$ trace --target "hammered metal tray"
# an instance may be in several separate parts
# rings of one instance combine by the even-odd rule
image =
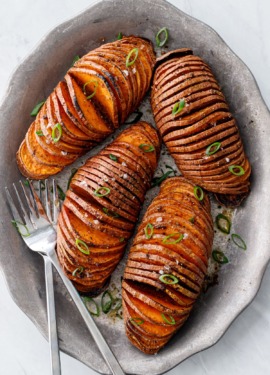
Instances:
[[[253,168],[251,194],[242,206],[230,214],[233,219],[233,232],[241,234],[247,245],[247,250],[243,252],[232,245],[226,236],[216,233],[215,244],[225,251],[231,262],[219,270],[217,284],[202,295],[186,324],[162,351],[157,356],[146,356],[131,346],[125,336],[122,321],[101,316],[96,321],[127,374],[162,374],[178,364],[189,356],[214,344],[237,316],[252,300],[257,292],[270,255],[268,235],[260,223],[269,222],[270,206],[267,187],[270,180],[270,173],[268,147],[270,115],[263,101],[253,76],[244,64],[211,28],[187,15],[163,0],[129,0],[128,5],[125,0],[99,1],[78,16],[58,26],[43,39],[35,50],[18,68],[11,79],[7,92],[1,107],[0,171],[1,185],[0,203],[1,215],[0,235],[1,240],[0,263],[13,298],[18,305],[29,317],[46,337],[47,332],[45,290],[42,258],[27,250],[10,223],[10,217],[2,188],[21,178],[16,166],[15,153],[31,121],[29,114],[36,103],[46,98],[70,66],[75,55],[81,55],[103,43],[115,39],[119,32],[147,37],[153,41],[158,30],[165,25],[170,31],[169,49],[189,47],[211,66],[223,90],[233,113],[237,120],[247,153]],[[100,373],[110,374],[76,309],[57,274],[55,274],[56,304],[61,349]],[[112,140],[111,136],[100,146],[59,175],[59,184],[65,189],[71,169],[82,164],[84,160]],[[164,148],[156,175],[159,175],[166,164],[175,166]],[[154,124],[147,97],[140,107],[144,114],[143,119]],[[125,259],[124,258],[110,281],[119,286]],[[158,192],[158,188],[154,188],[148,194],[142,214],[151,200]],[[222,210],[213,201],[213,215]]]

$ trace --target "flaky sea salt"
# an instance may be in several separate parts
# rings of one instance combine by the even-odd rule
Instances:
[[[97,225],[99,224],[99,220],[94,220],[93,223]]]
[[[123,70],[123,72],[127,77],[129,74],[128,70]]]
[[[132,69],[133,74],[135,74],[137,71],[135,67]]]
[[[162,217],[158,217],[156,220],[156,222],[162,222],[163,218],[162,220]]]
[[[227,157],[225,158],[226,162],[230,162],[230,159]]]
[[[61,154],[65,156],[68,154],[66,151],[61,151]]]
[[[163,270],[159,270],[159,274],[164,274],[164,271]]]
[[[186,233],[184,233],[183,238],[184,239],[188,238],[188,234]]]
[[[122,166],[126,166],[125,167],[128,165],[124,162],[122,162]]]
[[[124,175],[123,173],[123,179],[127,179],[128,177],[129,176],[125,173]]]

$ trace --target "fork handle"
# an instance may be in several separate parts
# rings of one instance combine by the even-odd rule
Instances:
[[[61,266],[56,255],[55,251],[48,253],[48,256],[57,270],[73,300],[82,316],[87,326],[105,361],[112,372],[113,375],[125,375],[119,363],[111,350],[109,346],[96,325],[94,320],[82,301],[80,296],[70,280],[66,276],[62,270]]]
[[[46,294],[47,308],[48,326],[49,340],[50,348],[51,370],[51,375],[61,375],[60,355],[58,343],[57,326],[56,322],[55,305],[54,296],[53,273],[51,260],[47,256],[43,255],[45,270]]]

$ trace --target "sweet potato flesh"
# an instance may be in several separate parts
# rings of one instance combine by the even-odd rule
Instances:
[[[150,86],[155,59],[152,43],[138,37],[130,36],[114,42],[106,44],[83,56],[67,73],[64,79],[56,85],[55,89],[47,99],[42,109],[42,115],[38,115],[17,153],[17,164],[22,174],[31,179],[43,179],[59,172],[77,158],[84,154],[97,144],[102,141],[123,123],[127,118],[139,105]],[[138,57],[132,66],[126,68],[126,59],[130,51],[135,48],[139,49]],[[59,140],[55,143],[52,137],[52,129],[57,123],[61,126],[62,134]],[[28,156],[21,157],[24,150]]]
[[[148,208],[142,220],[132,244],[125,270],[122,285],[122,293],[126,333],[132,344],[142,351],[148,354],[155,354],[161,349],[185,322],[189,315],[196,300],[200,293],[206,272],[213,239],[213,225],[211,216],[209,199],[205,193],[202,202],[194,196],[194,184],[181,177],[175,177],[166,180],[161,186],[160,192]]]
[[[146,123],[141,122],[123,131],[118,138],[98,154],[89,159],[77,172],[71,181],[59,218],[58,224],[57,253],[61,264],[67,276],[73,281],[75,286],[80,292],[95,295],[99,293],[106,284],[108,279],[122,257],[126,243],[132,234],[146,192],[150,185],[157,163],[160,150],[160,145],[156,130]],[[149,157],[150,152],[146,153],[141,150],[138,143],[138,139],[152,146],[151,157],[151,163]],[[142,164],[147,172],[142,180]],[[137,170],[131,169],[134,163],[138,166]],[[125,149],[129,149],[129,154],[125,157]],[[118,149],[118,153],[112,151]]]
[[[250,165],[245,153],[237,126],[219,86],[209,67],[201,58],[192,55],[192,51],[184,50],[172,51],[158,59],[153,84],[151,96],[151,104],[156,124],[164,141],[182,174],[193,182],[209,191],[216,193],[220,203],[230,206],[239,205],[242,200],[248,194],[250,187],[249,179],[251,171]],[[177,106],[180,102],[184,103],[183,108],[177,111]],[[231,167],[237,172],[232,174]]]

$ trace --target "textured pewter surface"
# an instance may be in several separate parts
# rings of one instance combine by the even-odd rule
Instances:
[[[162,352],[154,357],[145,356],[130,346],[124,334],[121,323],[114,324],[108,319],[98,319],[97,322],[124,368],[126,372],[133,374],[159,374],[168,370],[190,355],[215,343],[233,320],[255,295],[270,255],[267,235],[260,223],[266,222],[268,218],[267,182],[269,178],[267,147],[269,113],[265,106],[252,76],[245,66],[209,27],[187,16],[172,6],[160,0],[153,4],[149,1],[130,1],[127,8],[125,0],[100,2],[77,17],[59,26],[45,38],[31,56],[25,60],[14,74],[8,92],[1,109],[1,187],[5,184],[9,185],[20,177],[16,167],[15,153],[31,121],[29,114],[35,103],[47,96],[62,77],[76,54],[82,54],[99,45],[102,39],[109,42],[121,31],[127,34],[136,34],[145,36],[154,41],[155,32],[165,25],[171,30],[169,49],[180,47],[190,47],[210,65],[222,87],[233,113],[237,119],[247,153],[253,167],[252,184],[252,191],[245,204],[234,213],[233,231],[242,235],[249,249],[244,253],[229,245],[222,245],[216,236],[219,245],[224,247],[231,260],[230,265],[223,267],[219,277],[219,284],[203,295],[188,322]],[[44,293],[43,264],[41,258],[25,249],[20,238],[14,234],[4,196],[1,196],[1,266],[5,274],[13,298],[41,330],[46,335],[46,311]],[[56,277],[57,309],[62,349],[98,371],[109,373],[81,319],[58,277]],[[145,102],[142,107],[145,114],[143,119],[152,122],[149,107]],[[60,176],[60,184],[63,188],[73,166]],[[113,277],[119,283],[123,262]],[[161,164],[171,163],[171,159],[163,155]],[[157,191],[153,190],[148,196],[146,205]],[[88,156],[98,151],[96,147]],[[44,56],[50,56],[45,63]],[[101,147],[111,140],[107,139]],[[224,242],[224,236],[218,236]],[[16,133],[16,137],[9,136]],[[82,159],[76,163],[81,164]]]

